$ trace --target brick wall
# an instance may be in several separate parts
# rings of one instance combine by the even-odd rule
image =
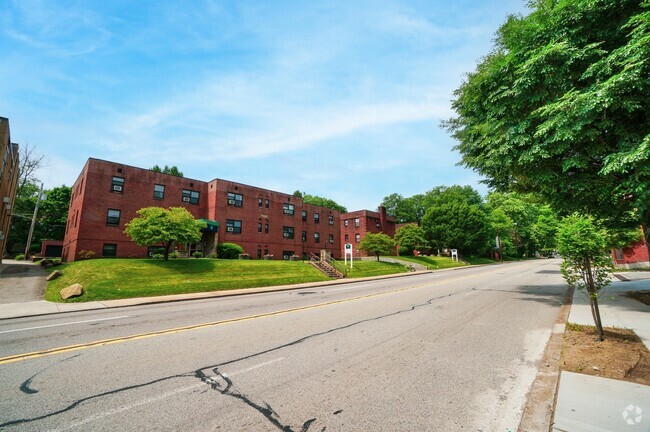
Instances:
[[[344,255],[344,247],[345,243],[352,243],[355,256],[368,256],[361,251],[357,252],[359,243],[364,238],[367,233],[384,233],[393,238],[396,231],[396,225],[394,217],[388,216],[384,207],[380,207],[378,212],[366,210],[362,210],[346,213],[341,215],[341,231],[340,236],[341,248],[340,253]]]
[[[227,242],[237,243],[253,257],[271,253],[275,259],[281,259],[286,251],[299,255],[309,252],[318,254],[321,249],[328,249],[336,259],[340,256],[340,212],[306,204],[301,199],[290,195],[225,180],[217,179],[207,182],[157,173],[148,170],[90,158],[73,187],[66,234],[64,242],[64,259],[71,261],[76,259],[82,250],[93,251],[96,257],[101,257],[104,245],[116,245],[116,257],[146,257],[148,249],[136,245],[123,233],[125,224],[138,215],[137,210],[150,206],[170,207],[175,206],[185,206],[195,217],[218,221],[220,225],[218,239],[220,243]],[[181,199],[183,189],[199,192],[199,204],[185,203]],[[119,210],[120,217],[118,226],[111,226],[107,221],[108,209]],[[163,198],[154,197],[154,185],[165,186]],[[114,176],[123,179],[121,191],[114,190],[112,180]],[[285,236],[284,227],[293,227],[293,238]],[[307,218],[303,222],[301,212],[307,211]],[[314,222],[315,212],[319,214],[319,223]],[[304,230],[307,234],[304,243],[301,236]],[[318,243],[313,233],[318,233],[320,237]],[[293,206],[293,215],[289,214],[289,206]],[[235,223],[229,231],[228,221]]]
[[[0,117],[0,263],[6,250],[6,243],[11,225],[11,215],[15,200],[16,189],[19,176],[19,145],[11,142],[9,124],[8,118]]]
[[[89,159],[81,174],[73,186],[66,235],[64,241],[64,259],[71,261],[76,259],[80,251],[93,251],[96,257],[102,257],[104,244],[115,244],[117,249],[117,257],[146,257],[148,251],[146,247],[139,247],[124,234],[125,224],[137,216],[138,209],[152,206],[165,207],[184,207],[197,218],[203,218],[207,208],[207,184],[201,181],[159,173],[148,170],[95,159]],[[199,192],[198,205],[182,201],[182,189]],[[109,209],[119,211],[119,223],[115,226],[110,225],[107,220]],[[154,185],[164,186],[164,193],[161,199],[154,196]],[[113,177],[123,178],[120,192],[113,187]]]
[[[650,267],[650,256],[647,243],[644,236],[642,239],[625,248],[612,251],[612,256],[619,267],[627,268],[646,267]]]

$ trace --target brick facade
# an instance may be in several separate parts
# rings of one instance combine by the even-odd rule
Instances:
[[[362,210],[350,212],[341,215],[341,235],[340,239],[341,247],[340,254],[344,255],[344,248],[346,243],[352,244],[355,256],[368,256],[361,251],[358,251],[358,245],[367,233],[383,233],[393,238],[396,231],[396,223],[394,217],[388,215],[385,208],[380,206],[377,212],[366,210]]]
[[[644,235],[640,241],[636,242],[629,246],[622,249],[617,249],[612,251],[612,256],[615,262],[618,267],[627,268],[650,267],[650,256],[648,246]]]
[[[19,175],[19,145],[11,142],[9,123],[8,118],[0,117],[0,200],[0,240],[0,262],[2,262],[2,257],[6,251],[6,243],[11,225],[11,215],[14,204]]]
[[[118,257],[146,257],[149,249],[135,245],[123,232],[125,224],[137,216],[137,210],[148,206],[171,207],[183,206],[196,217],[220,222],[218,241],[238,243],[252,258],[267,254],[281,260],[289,252],[298,255],[310,252],[317,254],[321,249],[330,250],[334,257],[338,257],[340,247],[336,244],[339,238],[340,213],[334,210],[304,204],[301,199],[290,195],[219,179],[206,182],[154,172],[149,170],[90,158],[73,186],[63,252],[64,260],[71,261],[77,259],[80,251],[92,251],[95,257],[114,255]],[[301,211],[307,212],[307,219],[302,221]],[[316,212],[320,219],[318,223],[314,222]],[[307,235],[303,242],[302,232]],[[314,234],[319,233],[317,242]]]

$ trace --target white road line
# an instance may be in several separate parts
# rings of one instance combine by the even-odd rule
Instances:
[[[119,319],[128,318],[128,316],[119,316],[117,317],[112,317],[96,319],[80,321],[64,323],[33,327],[1,331],[0,330],[0,334],[16,332],[47,328],[79,324],[103,321]]]
[[[92,415],[82,420],[59,429],[50,430],[50,432],[62,432],[77,428],[113,415],[117,414],[170,397],[180,393],[198,389],[206,386],[207,385],[203,382],[175,389],[157,396],[147,398],[131,404]],[[225,374],[222,375],[226,377],[244,373],[262,367],[281,361],[285,359],[281,357],[239,371],[234,372],[229,375]],[[208,380],[216,382],[213,377],[209,377]]]
[[[223,375],[227,377],[232,376],[234,376],[239,374],[248,372],[258,368],[262,367],[281,361],[282,361],[286,358],[280,357],[282,358],[277,358],[273,360],[253,366],[243,370],[238,371],[228,374],[224,373]]]
[[[143,405],[149,404],[174,395],[202,387],[205,387],[205,383],[201,382],[190,386],[179,388],[157,396],[144,399],[132,404],[99,413],[86,418],[86,419],[71,424],[61,429],[49,430],[52,432],[61,432],[76,428],[112,415],[121,413]]]

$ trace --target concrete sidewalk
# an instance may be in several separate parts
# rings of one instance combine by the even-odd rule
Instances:
[[[633,431],[650,432],[650,386],[569,372],[561,372],[552,431],[558,432]],[[625,296],[626,292],[650,290],[650,279],[646,278],[648,272],[630,272],[629,282],[614,282],[605,292],[599,304],[603,324],[608,327],[615,326],[634,330],[648,347],[650,342],[650,306]],[[594,325],[587,297],[576,290],[568,322],[587,325]]]

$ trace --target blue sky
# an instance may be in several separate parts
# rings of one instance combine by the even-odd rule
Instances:
[[[449,104],[462,79],[493,46],[494,33],[510,13],[526,13],[524,0],[448,1],[437,0],[353,1],[64,1],[0,0],[0,51],[3,55],[0,70],[0,116],[9,117],[13,142],[34,145],[48,160],[38,175],[47,188],[74,182],[89,156],[147,168],[155,165],[176,165],[189,177],[205,181],[220,178],[289,193],[299,190],[333,199],[351,210],[376,208],[385,196],[395,192],[409,197],[438,185],[469,184],[485,192],[475,172],[456,166],[460,156],[452,149],[454,142],[438,124],[453,114]]]

